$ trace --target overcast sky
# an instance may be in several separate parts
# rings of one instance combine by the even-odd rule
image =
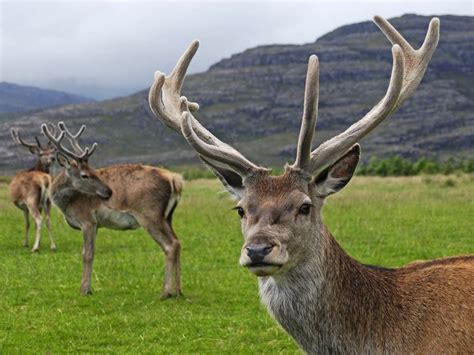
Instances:
[[[264,44],[305,43],[313,41],[327,32],[345,24],[370,20],[374,14],[391,17],[409,13],[428,15],[454,14],[461,15],[473,15],[473,1],[419,1],[315,2],[222,2],[94,1],[10,1],[0,0],[1,26],[0,45],[0,80],[21,84],[61,90],[100,99],[126,95],[146,88],[150,85],[155,70],[169,72],[179,56],[191,40],[196,38],[201,40],[201,46],[190,68],[190,72],[204,71],[212,64],[221,59],[249,48]]]

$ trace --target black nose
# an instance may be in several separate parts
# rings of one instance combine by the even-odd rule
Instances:
[[[250,258],[252,262],[262,262],[265,256],[269,254],[272,250],[274,246],[275,245],[267,244],[251,244],[246,247],[247,254],[249,258]]]

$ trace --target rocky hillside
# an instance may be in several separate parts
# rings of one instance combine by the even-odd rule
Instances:
[[[0,82],[0,113],[22,112],[54,106],[61,106],[66,104],[90,102],[94,100],[88,98],[59,91],[19,85],[6,82]]]
[[[216,63],[206,72],[188,77],[183,93],[189,98],[200,103],[201,109],[197,116],[201,122],[218,136],[240,148],[245,154],[259,163],[277,165],[293,159],[302,110],[303,92],[307,58],[315,52],[319,57],[321,65],[320,86],[320,110],[315,144],[341,131],[361,117],[384,95],[391,69],[390,44],[371,21],[341,27],[311,43],[300,45],[276,45],[253,48]],[[364,157],[399,154],[405,157],[428,156],[441,159],[451,156],[458,158],[472,156],[474,143],[474,17],[441,16],[441,40],[423,81],[413,98],[362,142]],[[72,126],[87,124],[86,142],[98,141],[100,145],[95,158],[96,164],[108,164],[122,162],[143,162],[168,165],[196,163],[195,155],[180,136],[165,127],[150,115],[147,105],[147,89],[132,96],[102,102],[66,106],[40,111],[1,123],[0,138],[0,169],[7,170],[27,163],[20,161],[23,151],[14,147],[7,135],[10,127],[18,126],[28,133],[38,132],[40,122],[64,120]],[[421,45],[430,17],[406,15],[390,21],[416,46]]]

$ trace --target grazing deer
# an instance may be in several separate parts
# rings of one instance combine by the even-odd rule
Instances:
[[[37,156],[37,160],[35,166],[14,176],[9,187],[11,200],[17,207],[23,211],[25,222],[25,237],[23,245],[29,247],[29,230],[30,226],[29,215],[31,214],[35,221],[36,233],[32,252],[39,251],[40,244],[42,223],[43,219],[42,214],[42,209],[44,211],[50,242],[50,248],[54,252],[57,248],[53,239],[50,220],[51,204],[48,191],[51,184],[51,178],[49,174],[50,167],[54,162],[54,151],[50,145],[43,147],[37,137],[35,137],[35,143],[28,143],[22,139],[17,129],[11,129],[12,139],[17,143],[28,148],[30,153]]]
[[[51,132],[45,124],[41,125],[43,133],[55,148],[58,162],[64,169],[54,180],[51,187],[51,199],[62,212],[67,222],[72,228],[81,230],[84,238],[83,251],[83,273],[80,291],[85,295],[91,293],[91,277],[97,229],[102,227],[119,230],[137,229],[141,226],[146,229],[153,239],[164,251],[166,258],[165,275],[162,298],[181,295],[180,278],[180,243],[172,227],[172,216],[181,195],[183,183],[181,176],[163,169],[141,165],[116,165],[111,167],[95,170],[89,165],[88,160],[97,147],[96,142],[92,147],[82,148],[77,140],[85,130],[85,125],[75,134],[71,133],[63,122],[59,122],[59,136]],[[72,151],[64,146],[62,140],[68,138]]]
[[[393,65],[389,87],[384,97],[365,116],[342,133],[327,141],[311,152],[312,141],[318,111],[319,77],[319,64],[316,56],[310,56],[306,81],[302,124],[294,164],[286,166],[283,176],[271,176],[268,170],[254,164],[237,151],[211,134],[191,115],[199,106],[186,100],[180,93],[188,66],[198,47],[198,42],[193,42],[181,58],[170,76],[157,72],[149,96],[149,104],[156,117],[175,130],[181,132],[203,161],[219,178],[227,189],[239,199],[236,209],[240,217],[245,242],[241,251],[240,264],[259,277],[260,298],[272,315],[307,353],[471,353],[474,348],[474,256],[461,256],[416,263],[395,269],[391,269],[361,264],[346,254],[325,226],[321,214],[325,198],[343,188],[351,179],[360,158],[359,141],[396,110],[411,96],[419,84],[435,50],[439,39],[439,19],[432,19],[424,43],[417,51],[384,19],[375,16],[376,23],[392,43]]]

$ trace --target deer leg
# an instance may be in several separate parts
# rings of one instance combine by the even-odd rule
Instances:
[[[171,220],[164,223],[164,226],[167,233],[172,238],[174,245],[175,243],[173,270],[173,276],[175,285],[176,295],[178,296],[182,295],[181,287],[180,268],[180,252],[181,246],[179,241],[173,229],[171,224]]]
[[[27,208],[25,207],[26,208],[22,209],[24,215],[25,223],[25,236],[23,245],[24,247],[28,247],[29,245],[29,233],[30,225],[29,216],[29,212]]]
[[[41,235],[42,220],[41,211],[36,207],[34,207],[30,209],[30,213],[31,213],[35,221],[35,241],[31,252],[35,252],[39,251]]]
[[[180,290],[176,289],[176,285],[174,281],[176,273],[176,263],[179,262],[179,256],[180,244],[177,238],[167,231],[163,224],[155,222],[147,222],[142,225],[148,232],[156,243],[160,245],[165,254],[165,274],[163,288],[161,296],[161,299],[165,299],[170,297],[180,295]]]
[[[50,248],[52,251],[56,251],[57,249],[56,245],[54,241],[52,233],[50,217],[51,213],[51,201],[48,199],[47,199],[44,204],[45,215],[46,219],[46,223],[50,240]]]
[[[92,294],[91,283],[91,278],[95,247],[95,243],[96,231],[97,229],[95,225],[88,225],[83,227],[83,240],[84,238],[82,255],[83,259],[83,274],[81,283],[80,292],[83,295],[87,295]]]

